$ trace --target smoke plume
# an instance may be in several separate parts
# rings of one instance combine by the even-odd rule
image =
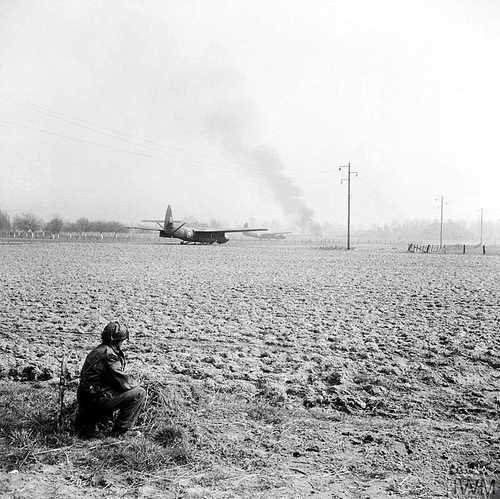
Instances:
[[[318,223],[314,221],[314,212],[302,198],[302,191],[285,172],[283,163],[276,149],[268,145],[258,145],[258,136],[255,132],[255,110],[247,101],[243,104],[234,102],[221,104],[217,109],[210,112],[207,118],[207,122],[210,134],[222,143],[225,150],[229,153],[251,174],[255,175],[267,185],[280,205],[287,220],[302,232],[309,233],[317,236],[321,234],[321,228]]]
[[[213,52],[207,54],[203,65],[191,66],[175,73],[168,81],[168,91],[173,97],[176,124],[183,126],[189,131],[201,129],[203,134],[211,141],[216,141],[233,160],[249,174],[264,182],[280,206],[287,221],[296,229],[306,233],[321,235],[321,228],[314,220],[314,212],[302,198],[302,189],[287,175],[282,161],[277,150],[264,142],[257,104],[248,96],[242,76],[228,65],[220,65],[220,54]]]

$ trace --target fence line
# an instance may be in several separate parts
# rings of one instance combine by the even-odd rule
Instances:
[[[451,254],[486,254],[486,245],[482,244],[472,245],[461,244],[445,245],[442,246],[425,243],[419,243],[411,242],[408,246],[408,252],[419,253]]]
[[[56,234],[44,231],[32,232],[34,231],[12,231],[0,231],[0,238],[4,239],[27,240],[80,241],[94,241],[105,240],[109,241],[116,240],[126,240],[151,238],[151,234],[135,234],[123,232],[66,232],[56,233]]]

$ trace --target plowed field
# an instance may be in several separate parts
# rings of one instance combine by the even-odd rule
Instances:
[[[475,255],[422,255],[393,250],[328,251],[302,246],[232,242],[223,246],[183,246],[167,244],[58,243],[0,244],[0,384],[46,380],[58,376],[59,359],[66,354],[71,374],[76,376],[89,349],[98,343],[100,332],[109,319],[125,321],[132,333],[127,350],[131,370],[148,383],[165,383],[180,390],[192,386],[214,403],[228,397],[217,424],[205,421],[215,442],[225,441],[242,455],[214,456],[214,463],[228,474],[204,481],[188,474],[174,484],[188,497],[234,496],[299,497],[315,493],[341,497],[434,497],[447,493],[456,481],[480,476],[489,480],[500,476],[500,446],[498,420],[500,405],[500,257]],[[244,406],[223,412],[236,397],[246,401],[259,400],[278,416],[257,418]],[[29,481],[38,471],[30,467],[15,477]],[[157,484],[146,485],[139,494],[154,496]],[[60,470],[51,480],[75,470],[59,462]],[[210,439],[195,444],[206,453],[210,453]],[[88,485],[89,494],[100,494],[99,489]],[[167,487],[162,494],[174,493]]]

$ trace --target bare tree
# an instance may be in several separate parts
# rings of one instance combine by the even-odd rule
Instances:
[[[96,221],[90,222],[91,231],[96,232],[122,232],[127,231],[120,222],[114,221],[104,221]]]
[[[14,217],[13,227],[17,230],[24,231],[29,232],[27,231],[35,232],[41,229],[43,225],[43,220],[39,219],[34,214],[28,213],[23,214]]]
[[[0,230],[4,231],[6,230],[10,230],[11,226],[10,219],[9,215],[1,210],[0,211]]]
[[[62,219],[58,217],[55,217],[49,221],[46,225],[45,229],[46,231],[51,233],[52,234],[59,234],[61,231],[63,227],[64,223]]]
[[[71,232],[126,232],[127,229],[123,227],[122,223],[115,221],[92,221],[87,218],[80,218],[72,223],[64,223],[64,231]]]
[[[82,217],[77,220],[76,221],[73,225],[74,225],[74,230],[77,232],[90,232],[91,230],[91,226],[90,221],[86,218]]]

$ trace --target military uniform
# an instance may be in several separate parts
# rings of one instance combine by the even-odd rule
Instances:
[[[115,344],[102,343],[88,354],[81,372],[80,381],[77,393],[78,407],[78,413],[76,423],[77,428],[81,434],[88,434],[94,432],[97,423],[112,417],[114,411],[118,411],[115,420],[113,430],[113,434],[123,434],[133,426],[144,403],[146,392],[133,378],[125,373],[126,361],[122,350]]]

